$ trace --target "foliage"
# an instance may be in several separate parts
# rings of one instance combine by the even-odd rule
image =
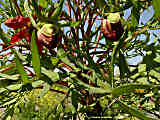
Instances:
[[[16,119],[51,120],[61,120],[59,119],[69,120],[73,119],[78,120],[111,119],[122,119],[120,120],[134,119],[153,120],[160,119],[160,66],[159,50],[160,46],[159,42],[160,14],[159,10],[160,0],[67,0],[8,0],[4,0],[0,2],[0,23],[1,21],[0,36],[1,41],[0,60],[1,65],[0,72],[0,110],[4,110],[0,116],[4,120]],[[155,14],[143,23],[141,19],[142,15],[152,8]],[[132,12],[126,18],[126,10]],[[140,60],[135,62],[137,56]]]

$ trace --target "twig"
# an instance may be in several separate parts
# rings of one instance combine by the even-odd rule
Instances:
[[[2,73],[13,68],[14,67],[16,66],[14,65],[12,66],[10,66],[1,70],[0,69],[0,73]]]
[[[12,54],[12,52],[7,52],[9,53],[5,53],[0,56],[0,60],[1,59],[6,56]]]
[[[56,90],[51,88],[50,91],[63,94],[65,95],[67,93],[62,91]],[[43,89],[43,86],[38,86],[40,87],[36,87],[33,89]]]

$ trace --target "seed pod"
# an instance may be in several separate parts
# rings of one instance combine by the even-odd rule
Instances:
[[[40,30],[39,29],[37,33],[38,39],[38,40],[40,43],[41,44],[49,48],[53,48],[57,47],[58,43],[60,42],[62,38],[61,37],[57,32],[57,30],[54,25],[50,24],[44,24]]]
[[[106,39],[113,41],[118,41],[122,35],[124,31],[123,27],[120,20],[120,16],[119,13],[109,13],[109,15],[108,15],[106,20],[105,18],[101,24],[101,31]]]

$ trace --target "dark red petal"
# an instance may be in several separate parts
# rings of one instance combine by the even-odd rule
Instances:
[[[14,43],[20,41],[22,39],[16,34],[12,36],[11,39],[10,43]]]
[[[36,41],[39,53],[40,54],[42,54],[42,51],[43,47],[39,42],[37,39]]]
[[[29,44],[31,41],[31,36],[28,32],[25,37],[26,40]]]
[[[27,29],[24,29],[22,30],[11,37],[11,39],[10,43],[14,43],[19,41],[24,38],[26,38],[27,35],[28,37],[29,32],[28,34]]]
[[[31,22],[30,21],[29,17],[17,16],[11,19],[10,17],[4,24],[9,27],[15,29],[13,30],[20,28],[21,28],[27,25],[29,23],[27,22]]]

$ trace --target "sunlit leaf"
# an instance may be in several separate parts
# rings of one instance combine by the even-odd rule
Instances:
[[[43,85],[44,81],[40,80],[32,82],[32,87],[34,87],[34,88],[39,86],[42,85]]]
[[[14,85],[7,86],[6,89],[11,91],[18,90],[22,87],[22,84],[12,84]]]
[[[80,21],[76,22],[72,21],[68,22],[64,22],[59,25],[61,27],[67,27],[68,26],[73,27],[77,27],[83,22]]]
[[[57,82],[55,81],[60,80],[59,74],[56,72],[54,72],[50,70],[48,70],[43,67],[41,69],[43,74],[45,75],[49,78],[54,82]]]
[[[51,61],[54,67],[55,66],[58,64],[59,60],[58,58],[51,57]]]
[[[39,5],[43,7],[43,8],[47,8],[48,4],[47,0],[39,0]]]
[[[146,64],[140,64],[138,67],[138,72],[145,72],[146,70]]]
[[[9,75],[1,73],[0,72],[0,77],[11,80],[18,80],[19,79],[19,75]]]
[[[0,107],[4,107],[12,104],[17,102],[17,98],[15,98],[9,101],[4,103],[5,104],[0,105]]]
[[[7,90],[8,89],[2,88],[0,88],[0,94]]]

